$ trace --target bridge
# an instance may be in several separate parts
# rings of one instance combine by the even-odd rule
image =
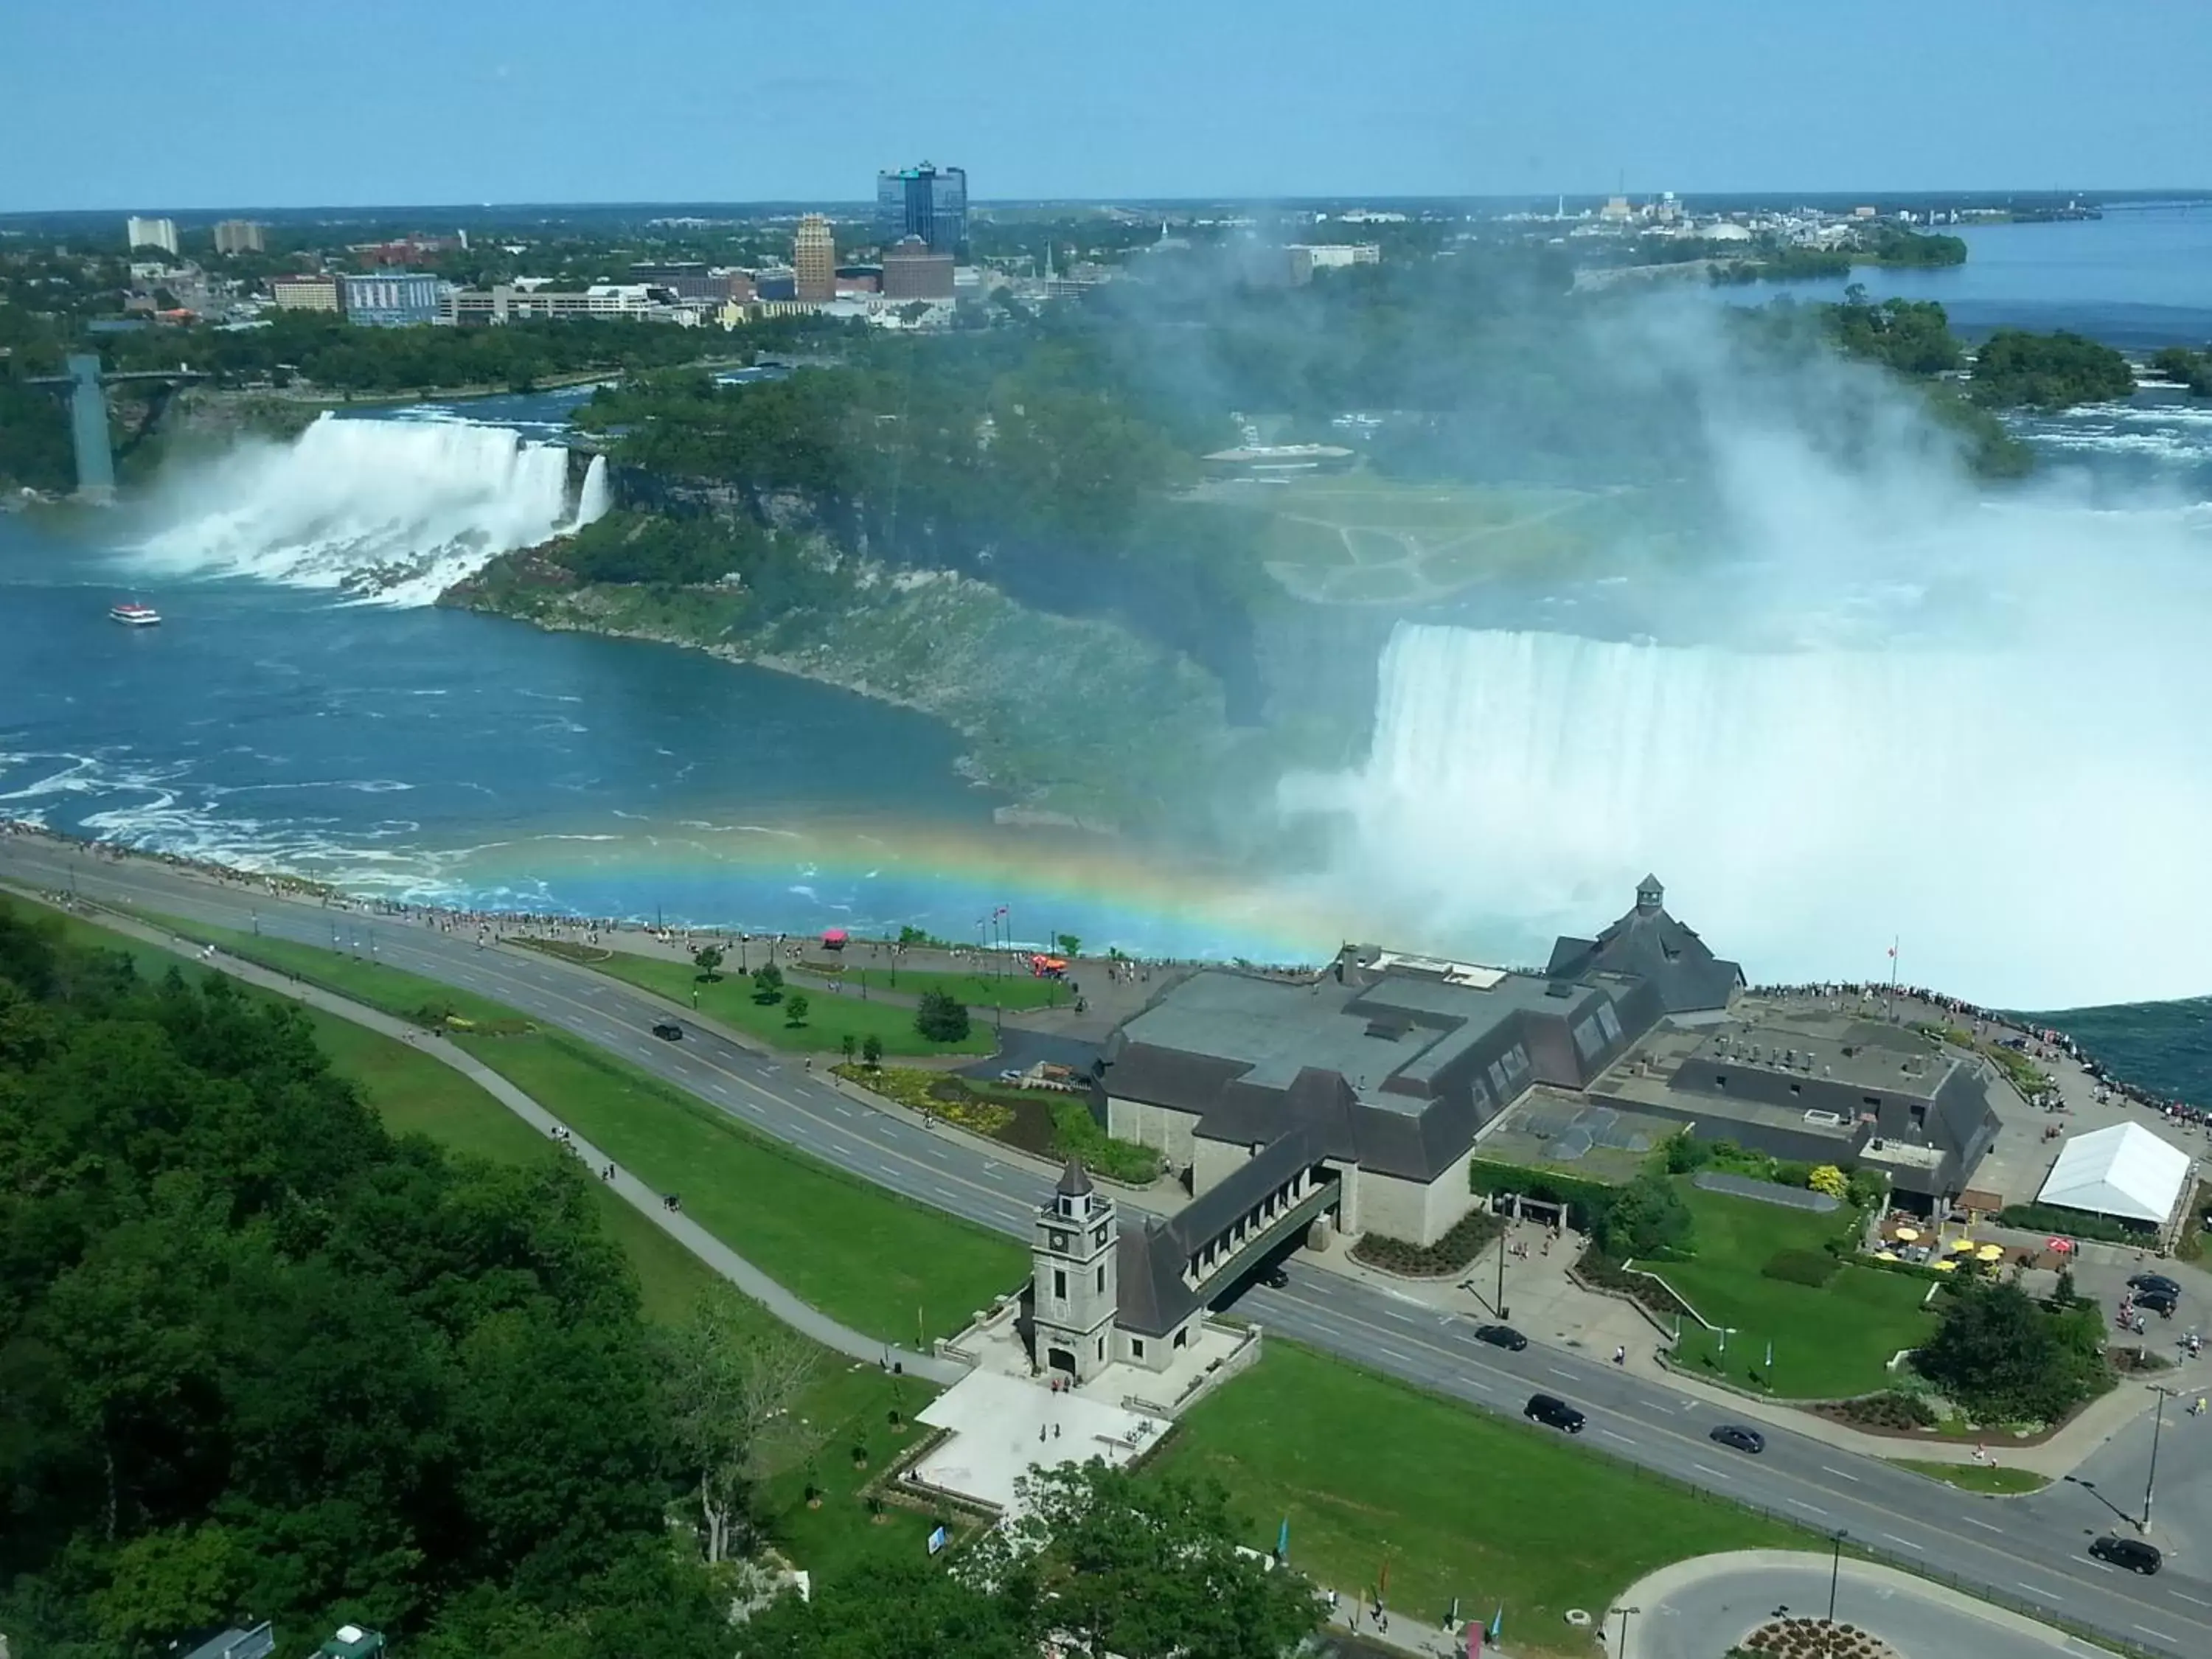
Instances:
[[[106,385],[141,381],[162,382],[173,390],[176,383],[209,379],[205,373],[186,369],[106,372],[97,354],[82,353],[67,357],[68,373],[61,376],[28,377],[23,384],[69,388],[78,499],[103,501],[112,499],[115,484],[113,453],[108,423]]]

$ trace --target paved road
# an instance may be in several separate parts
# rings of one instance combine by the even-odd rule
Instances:
[[[1868,1547],[1929,1565],[1995,1594],[2186,1659],[2212,1652],[2212,1584],[2185,1554],[2154,1579],[2139,1580],[2087,1558],[2083,1547],[2105,1521],[1968,1495],[1786,1431],[1769,1430],[1766,1454],[1751,1459],[1710,1443],[1714,1409],[1650,1380],[1544,1346],[1510,1355],[1474,1341],[1468,1321],[1337,1275],[1294,1270],[1288,1290],[1249,1291],[1240,1310],[1283,1334],[1474,1405],[1514,1415],[1533,1389],[1564,1395],[1586,1408],[1591,1448],[1825,1531],[1844,1530]],[[137,860],[117,866],[19,836],[0,838],[0,877],[52,891],[76,884],[88,897],[127,902],[243,932],[258,912],[262,933],[328,946],[333,936],[392,965],[477,992],[613,1050],[738,1118],[905,1195],[1001,1232],[1026,1238],[1043,1186],[1035,1170],[908,1120],[858,1104],[798,1068],[699,1030],[678,1045],[653,1040],[647,1029],[667,1006],[618,981],[532,953],[477,948],[471,938],[411,924],[337,915],[187,878]]]
[[[1616,1659],[1716,1659],[1774,1616],[1824,1619],[1829,1611],[1832,1581],[1830,1559],[1773,1552],[1745,1552],[1680,1563],[1628,1589],[1619,1605],[1631,1609],[1623,1644],[1618,1612],[1607,1621],[1606,1633]],[[1845,1560],[1834,1580],[1836,1620],[1877,1635],[1908,1659],[2087,1659],[2100,1652],[2063,1632],[2031,1622],[1890,1569]]]

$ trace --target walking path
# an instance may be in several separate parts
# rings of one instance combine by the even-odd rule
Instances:
[[[327,1012],[413,1048],[458,1071],[549,1139],[559,1128],[566,1144],[593,1171],[614,1170],[605,1182],[629,1205],[714,1272],[785,1323],[825,1346],[854,1358],[902,1367],[905,1371],[945,1385],[958,1381],[969,1369],[956,1362],[884,1344],[837,1322],[795,1296],[683,1212],[668,1211],[661,1193],[638,1179],[561,1121],[557,1115],[470,1053],[395,1017],[219,951],[194,947],[162,931],[103,908],[97,910],[98,926],[151,944],[298,1003]],[[43,900],[40,895],[18,889],[23,897]]]

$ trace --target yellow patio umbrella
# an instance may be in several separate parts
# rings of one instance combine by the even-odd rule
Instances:
[[[1983,1245],[1977,1253],[1978,1258],[1984,1262],[1995,1262],[2002,1260],[2004,1253],[2002,1246],[1994,1243]]]
[[[1910,1243],[1918,1240],[1921,1235],[1917,1229],[1908,1225],[1898,1227],[1893,1237],[1899,1242]]]
[[[1946,1259],[1931,1264],[1935,1271],[1948,1272],[1954,1271],[1959,1264],[1956,1260]]]
[[[1895,1251],[1884,1249],[1875,1253],[1875,1259],[1882,1261],[1896,1261],[1900,1259]]]
[[[1954,1253],[1965,1254],[1974,1252],[1980,1247],[1971,1238],[1962,1237],[1953,1243],[1951,1249]]]

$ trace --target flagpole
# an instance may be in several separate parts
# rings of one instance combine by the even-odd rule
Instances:
[[[1894,1023],[1894,1002],[1897,987],[1899,965],[1899,947],[1902,936],[1893,935],[1893,945],[1890,950],[1891,967],[1890,981],[1886,1019],[1891,1023]]]

